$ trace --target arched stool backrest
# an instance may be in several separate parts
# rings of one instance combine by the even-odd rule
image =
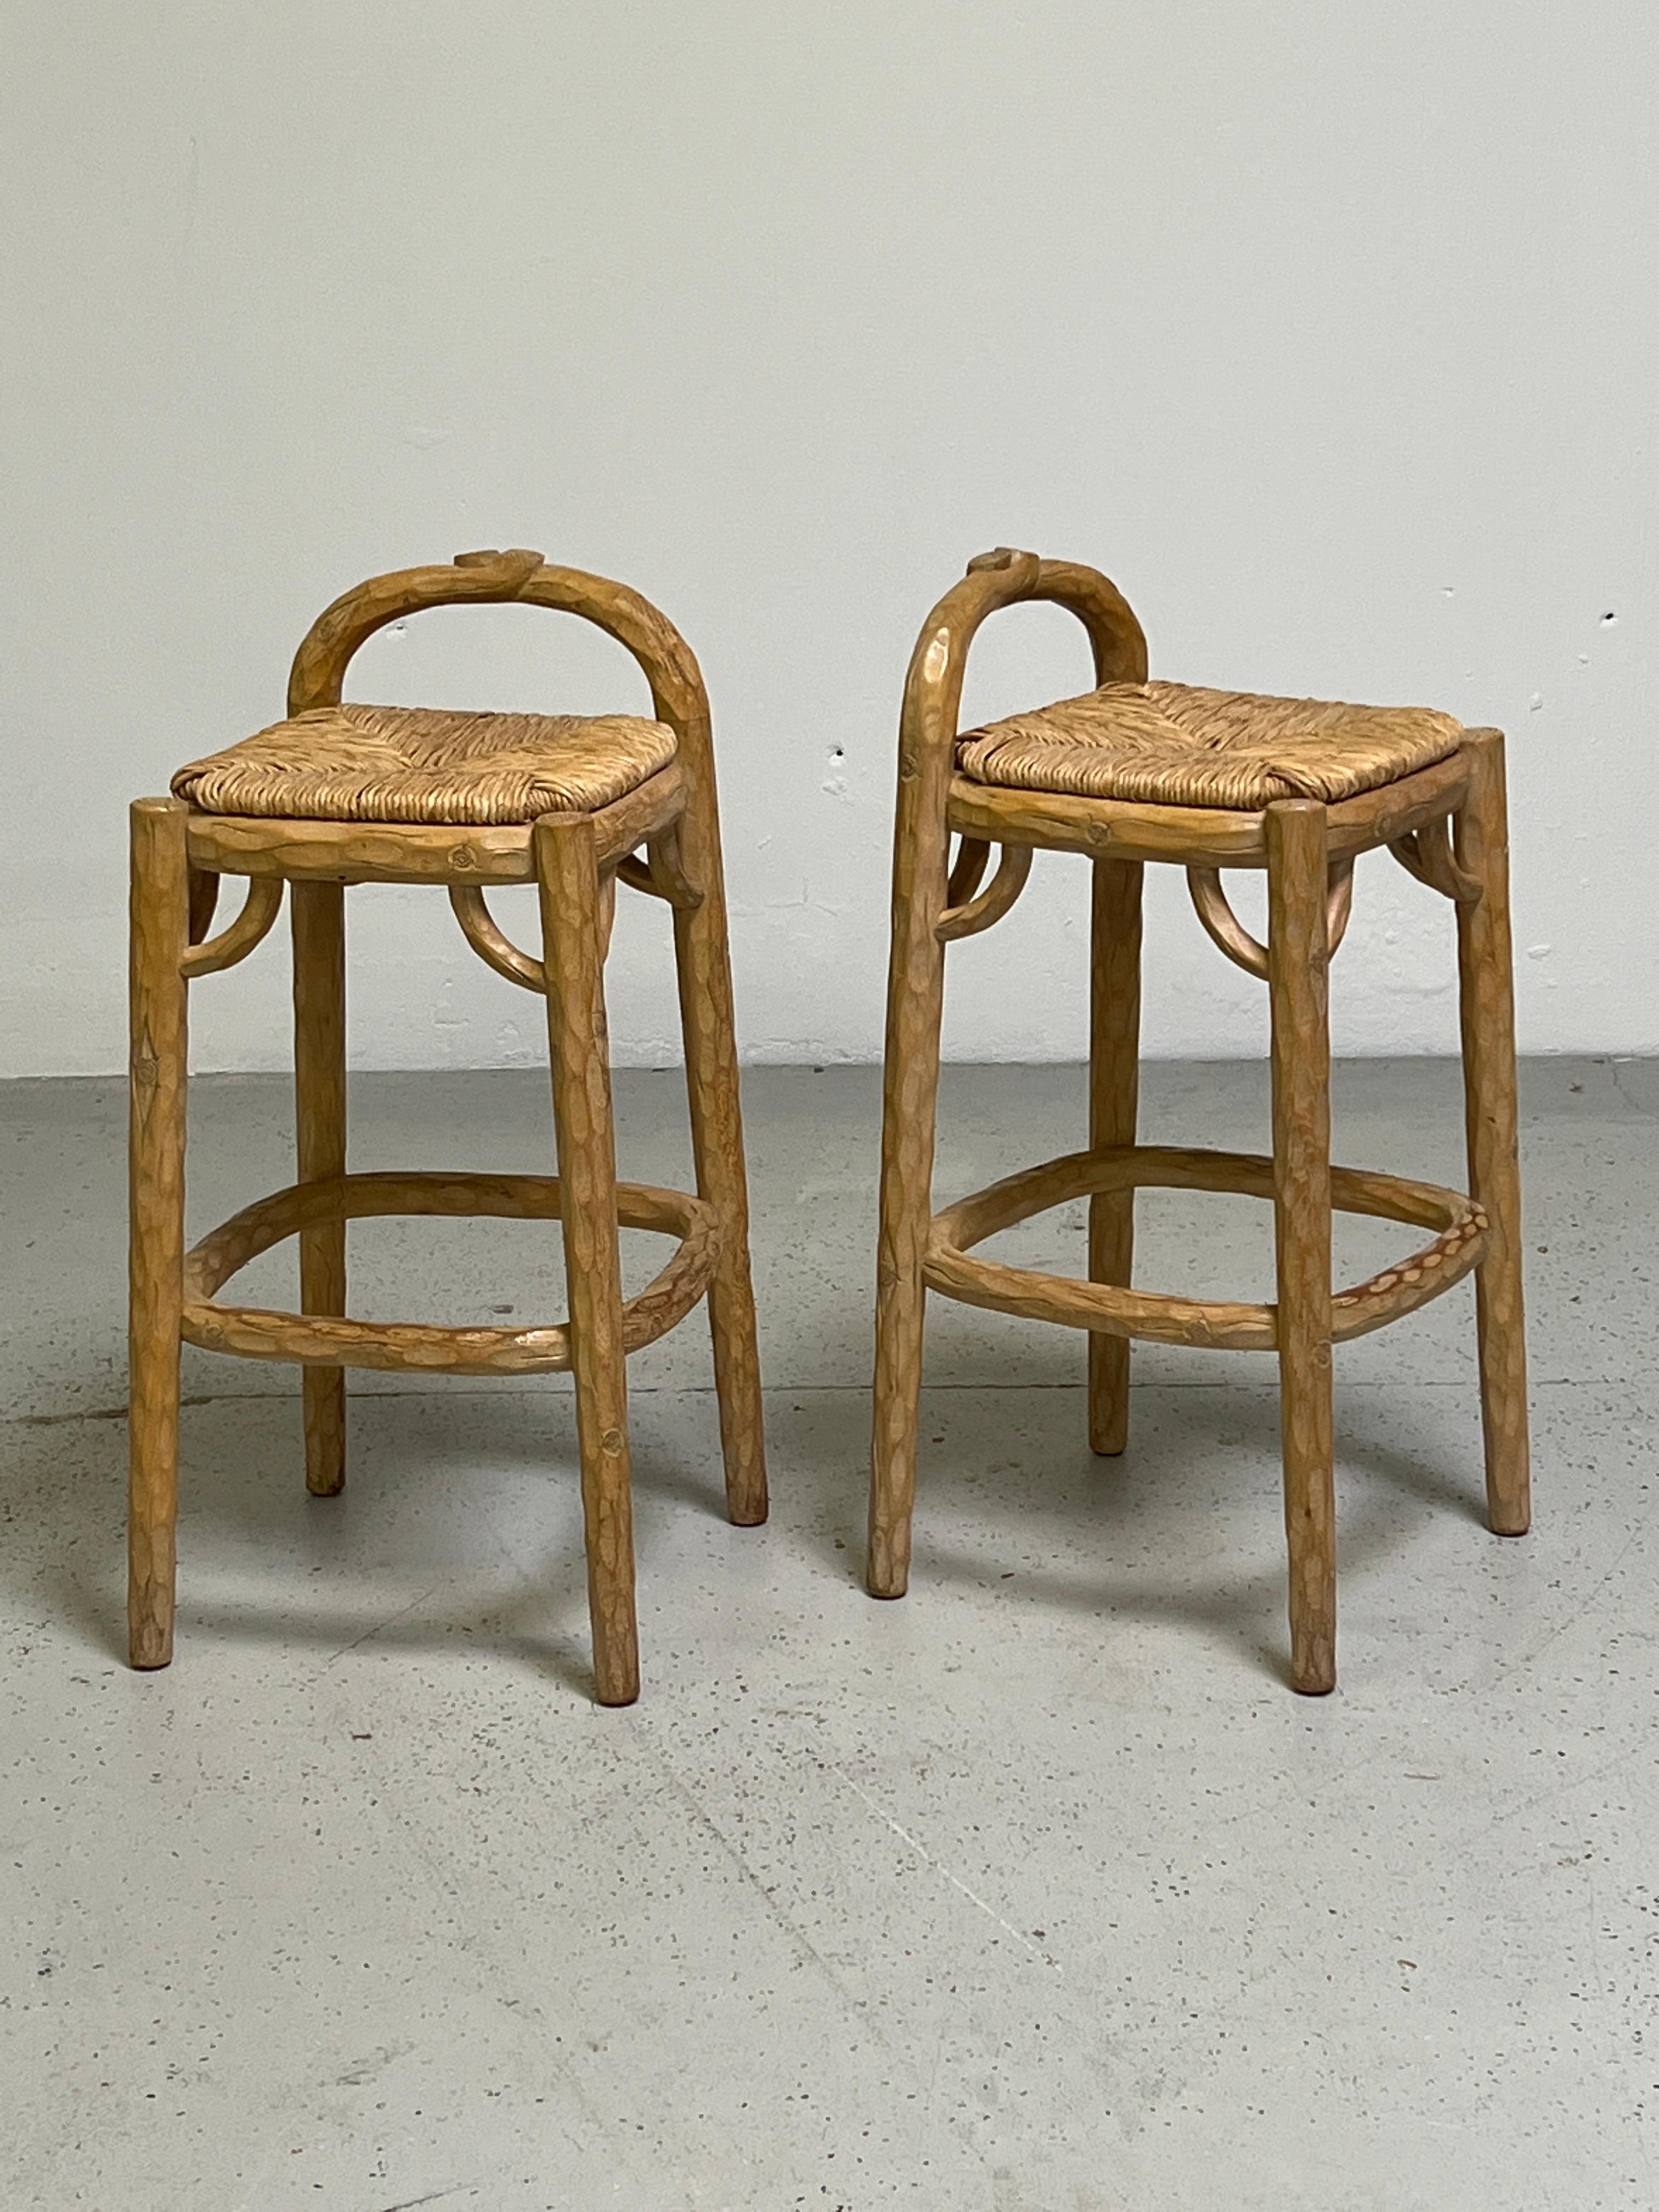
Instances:
[[[435,564],[387,573],[368,580],[339,596],[315,621],[296,652],[289,680],[288,714],[340,704],[347,668],[361,647],[380,629],[416,611],[452,605],[516,603],[574,614],[605,631],[630,652],[649,683],[657,716],[695,746],[699,721],[707,742],[708,702],[696,660],[682,635],[655,606],[626,586],[580,570],[550,566],[537,550],[515,549],[460,553],[451,564]]]

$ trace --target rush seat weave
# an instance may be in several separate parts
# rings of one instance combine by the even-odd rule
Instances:
[[[1086,694],[965,732],[958,741],[957,765],[979,783],[1096,799],[1255,811],[1279,799],[1310,799],[1334,804],[1401,779],[1455,754],[1463,733],[1453,717],[1431,709],[1378,708],[1224,691],[1165,682],[1115,682]]]
[[[672,729],[654,720],[623,714],[584,717],[343,704],[310,709],[180,769],[171,781],[173,794],[212,814],[291,819],[492,825],[526,824],[545,814],[588,812],[615,803],[673,761],[677,740]]]

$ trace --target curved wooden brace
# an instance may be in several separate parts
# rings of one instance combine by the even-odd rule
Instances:
[[[967,905],[981,887],[993,848],[988,840],[964,836],[959,840],[956,858],[950,869],[946,891],[946,910]]]
[[[1190,866],[1186,871],[1193,906],[1206,932],[1226,957],[1260,981],[1267,979],[1269,951],[1237,919],[1224,895],[1219,869]],[[1328,951],[1334,957],[1346,936],[1352,914],[1353,860],[1350,857],[1333,862],[1329,870],[1327,914]]]
[[[1480,884],[1459,866],[1453,851],[1449,819],[1443,817],[1389,843],[1388,850],[1414,878],[1458,904],[1477,903],[1481,895]]]
[[[1219,869],[1189,867],[1185,871],[1193,906],[1208,937],[1227,957],[1259,980],[1266,980],[1268,971],[1268,950],[1247,930],[1232,910],[1223,890]]]
[[[544,963],[513,944],[500,929],[489,910],[482,885],[453,884],[448,890],[450,904],[465,937],[480,958],[502,978],[544,997],[547,987]]]
[[[690,911],[703,903],[703,890],[684,873],[678,820],[659,834],[647,840],[645,860],[634,854],[623,856],[617,865],[616,879],[646,895],[657,897],[674,908]]]
[[[180,973],[187,981],[227,969],[247,957],[268,934],[280,909],[284,885],[281,878],[257,877],[250,878],[247,896],[234,921],[216,936],[190,946],[179,962]]]
[[[939,918],[934,933],[941,943],[956,942],[989,928],[1012,908],[1025,886],[1031,867],[1034,849],[1029,846],[1003,847],[998,868],[988,886],[964,903],[951,905]]]
[[[201,945],[207,939],[216,911],[223,879],[220,872],[191,866],[188,876],[188,942],[192,946]]]
[[[1274,1196],[1274,1163],[1267,1157],[1174,1147],[1126,1146],[1069,1155],[1022,1172],[961,1200],[933,1219],[923,1270],[929,1287],[969,1304],[1089,1330],[1164,1342],[1241,1350],[1277,1349],[1277,1308],[1256,1303],[1197,1300],[1079,1280],[970,1257],[971,1248],[997,1232],[1079,1196],[1108,1190],[1154,1187],[1233,1192],[1269,1200]],[[1413,1311],[1462,1279],[1483,1257],[1490,1231],[1486,1215],[1466,1194],[1374,1171],[1332,1167],[1332,1203],[1341,1211],[1401,1221],[1440,1232],[1428,1247],[1365,1281],[1333,1295],[1333,1341],[1348,1341]]]
[[[451,884],[447,890],[452,908],[466,939],[483,961],[504,979],[545,997],[547,988],[544,963],[514,944],[500,928],[489,911],[483,887],[476,884]],[[600,923],[601,957],[608,952],[615,920],[617,869],[606,869],[600,877]]]
[[[184,1257],[181,1334],[193,1345],[241,1356],[397,1371],[530,1374],[567,1370],[572,1358],[568,1323],[526,1328],[444,1327],[409,1322],[383,1323],[218,1304],[214,1293],[249,1261],[289,1236],[331,1221],[393,1215],[557,1219],[562,1188],[556,1177],[440,1172],[352,1175],[291,1187],[253,1203],[215,1230]],[[675,1327],[707,1290],[719,1261],[720,1229],[712,1206],[688,1193],[619,1183],[616,1201],[618,1225],[677,1237],[678,1247],[649,1285],[623,1307],[622,1350],[630,1354]]]

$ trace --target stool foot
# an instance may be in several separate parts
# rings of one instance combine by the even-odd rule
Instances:
[[[141,800],[131,808],[130,988],[129,1653],[134,1668],[166,1667],[173,1656],[187,1056],[187,987],[179,967],[189,942],[190,894],[185,806],[171,799]]]
[[[344,1371],[336,1368],[307,1369],[302,1378],[304,1435],[307,1492],[316,1498],[330,1498],[343,1494],[345,1485],[346,1392]],[[307,1305],[307,1311],[319,1310]]]
[[[588,817],[551,816],[537,822],[535,834],[564,1246],[597,1698],[605,1705],[627,1705],[638,1698],[640,1682],[613,1129],[603,980],[604,947],[596,841]]]

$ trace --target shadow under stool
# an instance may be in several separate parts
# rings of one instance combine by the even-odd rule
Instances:
[[[370,579],[330,605],[298,648],[284,721],[178,772],[171,795],[132,806],[131,922],[130,1650],[134,1667],[165,1667],[173,1653],[180,1345],[302,1364],[307,1485],[319,1497],[340,1492],[345,1474],[345,1369],[459,1376],[571,1371],[574,1376],[596,1687],[601,1703],[630,1703],[640,1687],[624,1360],[708,1299],[730,1518],[744,1526],[766,1519],[767,1498],[742,1136],[709,711],[696,659],[668,620],[632,590],[515,549]],[[546,999],[558,1176],[346,1172],[344,886],[368,882],[443,885],[467,942],[494,970]],[[270,929],[291,884],[298,1181],[245,1208],[186,1252],[183,1243],[188,987],[244,959]],[[345,670],[359,647],[383,626],[426,607],[511,601],[580,615],[623,644],[649,681],[655,718],[477,714],[341,703]],[[346,1221],[393,1213],[559,1220],[567,1264],[568,1322],[543,1328],[453,1328],[346,1318]],[[672,908],[696,1183],[696,1194],[617,1182],[603,975],[618,883]],[[216,1293],[248,1261],[290,1235],[300,1238],[301,1312],[221,1304]],[[540,894],[540,957],[512,945],[487,910],[488,885],[534,882]],[[678,1238],[672,1258],[639,1297],[623,1302],[618,1224]],[[229,927],[209,935],[222,876],[248,878],[246,904]]]
[[[1427,710],[1372,708],[1150,683],[1140,623],[1113,584],[1092,568],[1002,549],[978,558],[927,619],[910,663],[902,713],[885,1064],[868,1586],[877,1597],[899,1597],[908,1583],[926,1293],[1089,1331],[1089,1443],[1103,1455],[1126,1449],[1131,1340],[1273,1352],[1279,1361],[1292,1681],[1300,1692],[1327,1692],[1335,1686],[1335,1571],[1332,1347],[1410,1313],[1474,1270],[1488,1516],[1496,1534],[1525,1534],[1530,1500],[1503,737]],[[1037,848],[1079,853],[1092,860],[1089,1146],[1024,1171],[933,1213],[932,1191],[945,948],[1006,915],[1021,892]],[[1469,1194],[1330,1164],[1327,967],[1347,927],[1355,856],[1382,848],[1455,907]],[[1141,891],[1147,862],[1182,866],[1200,921],[1222,952],[1267,984],[1271,1013],[1272,1156],[1157,1147],[1137,1142]],[[1272,1304],[1192,1300],[1131,1288],[1134,1190],[1149,1186],[1249,1194],[1274,1206],[1277,1295]],[[957,724],[969,647],[988,614],[1026,600],[1054,601],[1075,613],[1091,638],[1097,690],[961,735]],[[1089,1199],[1087,1281],[999,1264],[972,1249],[1000,1231],[1085,1194]],[[1332,1208],[1413,1224],[1434,1236],[1415,1255],[1351,1288],[1332,1292]],[[1269,924],[1266,946],[1244,930],[1223,892],[1223,868],[1266,871]]]

